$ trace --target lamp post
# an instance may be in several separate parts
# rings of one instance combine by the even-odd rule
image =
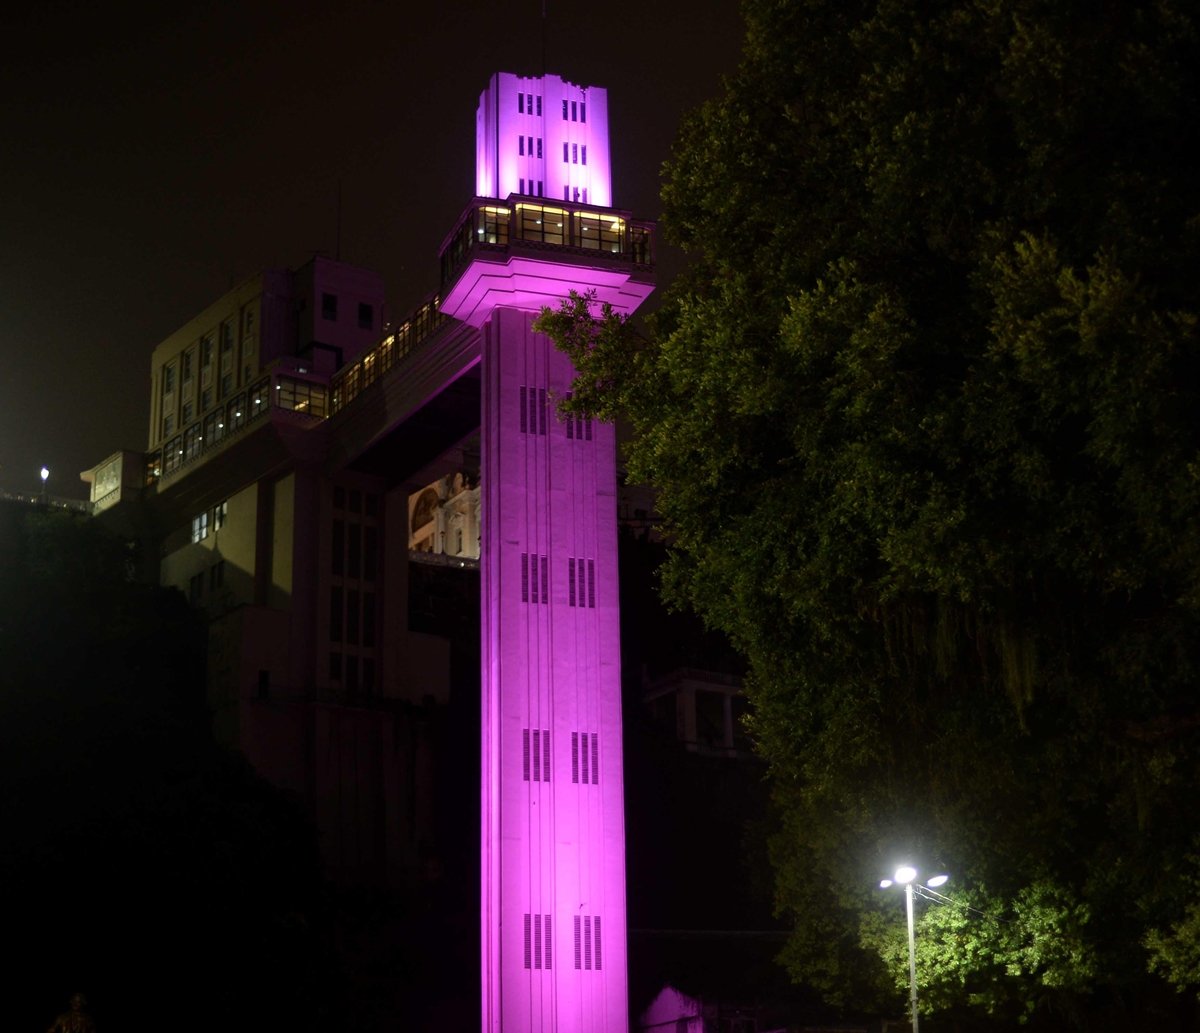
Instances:
[[[43,505],[47,504],[48,497],[47,494],[47,483],[50,472],[48,468],[43,465],[40,470],[40,474],[42,485],[42,493],[41,491]]]
[[[903,885],[905,890],[907,924],[912,1033],[919,1033],[919,1017],[915,954],[914,909],[914,885],[917,879],[917,870],[911,866],[905,865],[897,868],[892,879],[881,880],[880,887],[885,889],[895,885]],[[948,879],[948,875],[942,874],[929,878],[928,887],[942,886]]]

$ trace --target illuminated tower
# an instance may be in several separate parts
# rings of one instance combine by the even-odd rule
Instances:
[[[554,306],[570,290],[591,291],[623,313],[632,312],[652,290],[649,226],[612,209],[606,90],[573,86],[554,76],[527,78],[501,72],[481,95],[477,119],[477,196],[443,247],[443,311],[481,329],[482,439],[482,1028],[488,1033],[620,1033],[628,1024],[614,430],[608,425],[558,417],[556,402],[570,390],[574,367],[531,323],[544,305]]]

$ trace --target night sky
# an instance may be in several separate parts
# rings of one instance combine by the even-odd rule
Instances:
[[[132,6],[38,1],[6,6],[0,24],[6,54],[0,64],[0,357],[0,491],[37,491],[41,465],[51,468],[50,494],[86,497],[79,473],[121,448],[146,448],[150,354],[155,345],[235,284],[267,267],[303,265],[315,252],[338,258],[338,195],[341,190],[340,257],[384,274],[392,319],[401,320],[437,287],[437,249],[473,193],[474,114],[479,94],[494,71],[542,72],[542,0],[503,4],[466,0],[421,5],[375,1]],[[616,205],[645,218],[659,215],[658,176],[682,113],[713,95],[736,62],[741,33],[735,0],[695,4],[680,0],[546,0],[546,70],[579,84],[608,87]],[[678,256],[660,254],[660,282],[678,266]]]

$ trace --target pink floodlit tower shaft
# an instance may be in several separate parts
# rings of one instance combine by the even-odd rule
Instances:
[[[477,196],[443,246],[442,310],[481,329],[482,370],[482,1029],[487,1033],[625,1033],[628,1023],[616,498],[615,436],[612,426],[558,415],[556,403],[570,391],[575,372],[569,360],[531,326],[540,309],[575,291],[593,290],[620,311],[631,313],[652,289],[650,227],[612,209],[605,90],[576,87],[554,76],[529,79],[501,72],[481,95],[478,112]]]

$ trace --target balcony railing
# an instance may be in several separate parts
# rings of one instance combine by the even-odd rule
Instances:
[[[410,319],[390,333],[376,346],[351,364],[333,375],[330,393],[330,415],[338,412],[406,356],[417,346],[451,320],[439,311],[437,297],[417,309]]]
[[[610,209],[551,202],[543,198],[530,199],[511,197],[506,202],[477,198],[468,208],[443,245],[441,253],[441,282],[444,295],[474,255],[481,252],[506,252],[515,241],[528,246],[591,256],[610,255],[616,259],[646,269],[653,268],[653,222],[632,220],[626,213]]]
[[[205,413],[203,418],[169,440],[159,449],[146,453],[145,486],[152,486],[163,476],[174,474],[257,422],[272,409],[291,411],[320,420],[326,419],[343,408],[451,319],[438,311],[438,298],[434,299],[419,308],[409,320],[383,338],[374,348],[335,374],[329,381],[290,360],[282,360],[245,391],[237,393],[228,402]]]

